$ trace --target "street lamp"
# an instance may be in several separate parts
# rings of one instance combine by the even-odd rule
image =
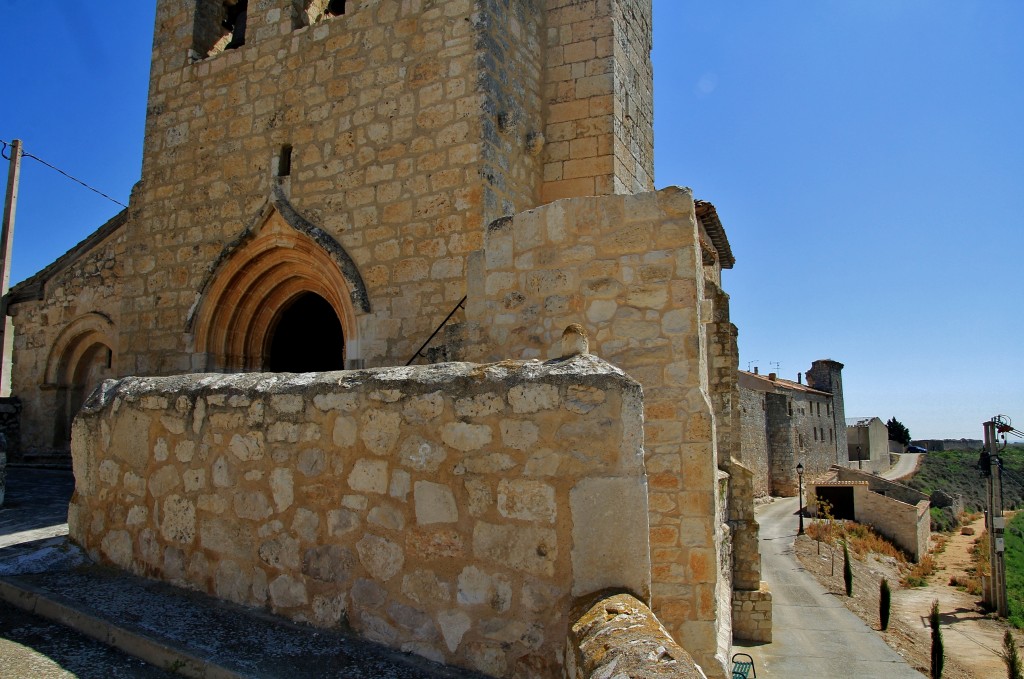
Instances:
[[[802,478],[804,470],[802,463],[798,463],[796,469],[798,476],[799,492],[799,524],[798,535],[804,535],[803,508]]]

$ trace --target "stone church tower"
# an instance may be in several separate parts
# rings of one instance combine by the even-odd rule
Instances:
[[[730,641],[730,548],[723,534],[727,500],[719,481],[730,464],[729,388],[719,376],[735,375],[735,336],[719,274],[734,263],[725,234],[710,203],[696,207],[688,190],[653,191],[652,0],[158,0],[142,170],[128,209],[10,294],[16,334],[13,388],[23,405],[22,448],[66,448],[73,415],[99,379],[115,376],[238,371],[302,372],[466,359],[544,357],[570,322],[586,322],[593,352],[626,370],[644,384],[651,493],[652,593],[655,610],[680,642],[707,668],[720,667]],[[758,588],[756,567],[749,588]]]

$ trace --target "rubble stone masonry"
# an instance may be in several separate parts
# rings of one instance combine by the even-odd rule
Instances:
[[[650,600],[647,480],[644,467],[641,390],[633,380],[598,358],[586,355],[553,362],[453,363],[423,367],[292,375],[199,375],[107,381],[75,421],[73,444],[76,490],[69,513],[70,534],[97,560],[320,626],[347,624],[364,637],[422,656],[499,676],[561,676],[571,610],[577,598],[610,588]]]

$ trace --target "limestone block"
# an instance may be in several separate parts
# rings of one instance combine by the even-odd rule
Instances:
[[[315,542],[317,538],[317,532],[320,521],[319,515],[307,509],[301,507],[296,509],[291,525],[291,530],[303,540],[307,542]]]
[[[327,596],[318,594],[313,597],[313,610],[315,623],[327,627],[333,627],[338,625],[341,621],[346,611],[346,595],[343,593],[333,596]]]
[[[417,471],[435,472],[446,458],[447,454],[443,446],[428,441],[417,435],[413,435],[405,439],[400,446],[399,456],[402,465]]]
[[[304,583],[284,573],[269,583],[270,598],[275,608],[287,608],[307,604],[307,593]]]
[[[357,394],[351,393],[331,393],[327,394],[319,394],[313,397],[313,402],[316,408],[325,412],[334,410],[346,412],[353,412],[357,410],[358,406],[358,398]]]
[[[558,407],[560,402],[557,386],[546,384],[528,384],[514,386],[509,392],[508,398],[514,412],[518,414],[528,414]]]
[[[570,492],[570,508],[572,520],[572,596],[580,596],[608,588],[624,588],[644,599],[649,599],[651,583],[650,552],[648,530],[647,485],[643,477],[582,478]]]
[[[405,518],[402,512],[393,506],[385,504],[373,507],[370,511],[367,517],[367,522],[391,530],[399,531],[404,529],[405,523]]]
[[[452,422],[444,425],[442,429],[442,440],[448,445],[461,451],[466,452],[478,450],[491,443],[492,437],[492,431],[490,426],[473,424],[462,422]]]
[[[555,494],[554,487],[544,482],[527,479],[502,479],[498,485],[497,504],[499,512],[503,517],[539,522],[554,523],[556,516]]]
[[[471,628],[471,619],[467,614],[459,610],[449,610],[440,612],[437,617],[443,638],[448,649],[453,653],[458,649],[465,634]]]
[[[224,488],[234,486],[233,470],[230,464],[226,458],[221,455],[214,463],[212,469],[212,480],[215,487]]]
[[[218,597],[242,604],[247,603],[252,582],[251,575],[233,560],[223,560],[218,566],[215,576],[215,591]]]
[[[350,487],[355,491],[382,494],[387,493],[388,483],[388,466],[385,460],[365,458],[357,460],[347,480]]]
[[[273,512],[269,501],[264,493],[260,491],[236,491],[233,495],[233,508],[235,513],[238,518],[260,520],[268,517]]]
[[[482,417],[500,412],[504,409],[505,405],[499,395],[492,392],[475,395],[471,397],[460,398],[455,401],[455,412],[458,417],[463,418],[473,418]]]
[[[131,526],[145,524],[148,519],[148,508],[141,506],[134,506],[129,509],[125,524]]]
[[[538,575],[553,576],[558,547],[555,531],[549,529],[531,526],[499,525],[482,522],[476,522],[473,533],[473,552],[476,557],[490,560],[511,569]]]
[[[186,498],[176,495],[171,495],[164,499],[160,532],[164,539],[169,541],[188,544],[194,540],[196,527],[196,508],[193,502]]]
[[[362,417],[359,437],[371,452],[378,455],[386,455],[394,446],[398,440],[401,418],[400,413],[380,410],[367,410]]]
[[[395,576],[401,569],[404,564],[404,553],[401,546],[385,538],[367,533],[355,546],[362,564],[375,578],[386,581]]]
[[[353,417],[345,415],[339,415],[335,419],[332,437],[334,444],[341,448],[349,448],[355,445],[357,438],[357,424]]]
[[[466,605],[487,605],[497,612],[505,612],[509,610],[512,600],[512,590],[510,578],[500,573],[491,575],[474,566],[468,566],[461,571],[458,580],[457,599],[458,603]]]
[[[270,475],[270,487],[276,509],[278,512],[282,512],[292,505],[294,498],[294,484],[293,473],[291,469],[283,468],[277,468],[272,471]]]
[[[304,550],[302,561],[302,573],[316,580],[341,584],[347,584],[352,579],[352,571],[357,562],[355,553],[349,548],[336,545],[322,545]]]
[[[315,477],[324,471],[326,464],[324,451],[317,449],[306,449],[299,452],[297,467],[302,474],[307,477]]]
[[[518,420],[507,419],[501,421],[500,427],[502,442],[505,446],[518,450],[528,450],[537,442],[539,435],[539,428],[534,422]]]
[[[109,561],[118,566],[126,569],[130,566],[132,559],[132,541],[130,536],[127,531],[121,530],[108,532],[103,538],[101,542],[101,549],[103,554]]]
[[[403,407],[402,414],[408,424],[424,424],[432,420],[442,413],[444,402],[441,392],[434,392],[423,396],[418,396],[409,398]]]
[[[140,497],[145,495],[145,479],[132,471],[126,471],[125,474],[124,481],[125,491],[132,495]]]
[[[346,509],[328,510],[327,519],[327,524],[328,532],[331,536],[340,537],[359,528],[361,522],[358,515],[353,512]]]
[[[106,459],[101,462],[98,469],[98,476],[101,482],[107,485],[112,486],[117,485],[120,478],[120,467],[114,460]]]
[[[405,575],[402,582],[402,592],[412,600],[424,606],[442,604],[451,601],[451,588],[449,583],[442,581],[434,571],[423,569],[419,569]]]
[[[241,461],[251,461],[263,459],[265,452],[265,445],[263,432],[255,431],[245,435],[235,434],[232,437],[228,446],[230,451]]]
[[[200,543],[203,548],[209,550],[237,558],[246,559],[251,558],[255,552],[252,541],[252,537],[247,528],[236,521],[217,518],[205,520],[200,523]]]
[[[418,526],[440,523],[453,523],[458,521],[458,511],[453,493],[448,486],[426,481],[417,481],[414,485],[414,498],[416,518]]]
[[[411,477],[408,471],[397,469],[393,471],[389,488],[389,495],[394,498],[405,502],[411,487]]]
[[[143,469],[148,461],[150,451],[149,438],[149,419],[138,412],[127,410],[117,418],[112,429],[110,442],[109,454],[126,463],[130,469]]]
[[[277,569],[293,571],[299,569],[299,541],[289,535],[279,535],[260,544],[258,552],[259,558],[265,563]]]
[[[181,480],[176,468],[172,466],[163,466],[156,471],[150,478],[148,483],[150,492],[154,497],[159,498],[166,494],[181,484]]]

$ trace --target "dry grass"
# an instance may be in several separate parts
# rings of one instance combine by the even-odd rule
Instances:
[[[927,584],[927,580],[936,570],[936,565],[935,560],[931,554],[927,554],[922,557],[918,563],[913,565],[908,572],[904,574],[901,580],[901,584],[906,587],[922,587]]]

